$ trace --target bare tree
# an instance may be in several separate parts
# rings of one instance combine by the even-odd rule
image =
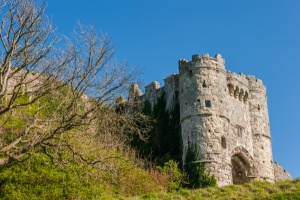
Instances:
[[[35,0],[2,0],[0,6],[2,19],[0,30],[0,126],[0,165],[8,165],[15,162],[24,160],[37,150],[46,154],[53,159],[59,159],[59,148],[67,149],[82,160],[92,164],[100,162],[102,158],[92,160],[74,150],[74,145],[66,138],[77,132],[93,132],[92,137],[96,136],[95,131],[98,131],[101,117],[101,110],[111,114],[111,107],[119,96],[128,90],[129,83],[139,74],[137,69],[129,70],[126,65],[121,65],[113,59],[114,52],[108,36],[104,35],[99,39],[93,27],[78,26],[71,38],[64,37],[57,46],[58,41],[51,24],[45,13],[46,4]],[[110,124],[106,123],[100,132],[112,127],[111,132],[117,132],[114,126],[119,125],[119,131],[137,131],[136,127],[133,122],[138,118],[128,117]],[[106,117],[114,117],[113,113]],[[92,128],[97,126],[97,130]]]

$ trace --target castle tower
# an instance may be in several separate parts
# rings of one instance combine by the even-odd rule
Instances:
[[[268,112],[266,89],[261,80],[257,79],[252,76],[248,76],[250,91],[249,105],[250,119],[251,126],[254,145],[253,148],[253,152],[256,162],[256,175],[258,180],[264,180],[274,182],[275,177],[274,176],[274,171],[272,155],[271,139]]]
[[[219,185],[231,184],[231,167],[230,158],[224,155],[228,154],[228,147],[229,141],[226,141],[229,135],[230,121],[226,114],[226,106],[227,108],[226,96],[228,95],[226,78],[225,63],[224,59],[219,54],[212,58],[206,54],[201,57],[198,55],[192,55],[192,61],[182,60],[179,61],[179,85],[180,115],[182,131],[183,147],[183,161],[185,158],[185,154],[189,145],[195,145],[199,152],[199,159],[203,162],[205,162],[207,167],[218,179]]]

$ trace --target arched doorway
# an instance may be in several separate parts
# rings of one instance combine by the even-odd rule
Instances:
[[[249,161],[248,161],[240,154],[237,154],[233,155],[231,160],[232,168],[232,178],[233,184],[241,184],[247,182],[251,181],[250,180],[248,177],[250,170],[250,165]]]

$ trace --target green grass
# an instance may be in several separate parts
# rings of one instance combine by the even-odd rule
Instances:
[[[116,177],[108,171],[100,170],[91,167],[91,166],[84,163],[70,162],[66,165],[53,164],[47,156],[38,153],[38,150],[31,158],[23,162],[15,164],[11,166],[0,166],[0,199],[67,199],[123,199],[131,196],[153,191],[159,190],[152,178],[150,174],[146,171],[133,165],[133,163],[128,162],[124,159],[118,159],[109,163],[115,165],[113,168],[118,175]]]
[[[142,199],[149,200],[156,200],[163,199],[170,200],[176,199],[181,200],[185,199],[196,200],[210,199],[219,200],[234,200],[242,199],[240,200],[255,199],[259,200],[262,199],[266,199],[270,200],[273,199],[284,200],[289,199],[293,200],[300,199],[300,180],[296,180],[294,181],[290,181],[278,182],[274,184],[266,182],[256,182],[248,183],[241,185],[232,185],[219,188],[216,187],[212,188],[200,189],[192,190],[182,189],[176,192],[168,193],[165,192],[151,193],[134,197],[129,199],[142,200]]]
[[[295,200],[300,199],[300,179],[293,181],[285,181],[274,184],[265,182],[254,182],[241,185],[232,185],[219,188],[215,187],[194,190],[182,189],[172,192],[153,192],[136,196],[123,195],[118,192],[118,188],[114,188],[91,178],[77,176],[78,170],[75,170],[76,166],[70,167],[66,169],[46,163],[38,158],[36,158],[26,165],[15,166],[12,168],[2,168],[0,172],[1,173],[0,182],[0,199],[96,199],[151,200],[202,200],[206,199],[221,200],[246,200],[250,199],[259,200],[261,199],[270,200],[276,199],[281,200]]]
[[[74,165],[67,168],[60,166],[56,166],[44,161],[48,158],[41,159],[41,157],[35,157],[29,161],[31,162],[26,162],[10,167],[1,167],[0,170],[1,177],[0,178],[0,199],[95,199],[100,198],[104,188],[103,186],[94,184],[93,177],[88,180],[88,176],[78,176],[78,173],[88,173],[84,171],[76,169],[78,166]]]

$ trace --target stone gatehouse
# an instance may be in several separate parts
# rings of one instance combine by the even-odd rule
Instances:
[[[183,161],[189,144],[195,144],[200,154],[198,159],[206,163],[207,168],[215,175],[219,186],[231,184],[237,184],[257,180],[262,180],[272,182],[282,179],[291,179],[291,176],[278,164],[273,162],[269,119],[266,89],[262,81],[252,76],[248,76],[240,73],[236,74],[225,69],[225,61],[219,53],[214,58],[205,53],[204,55],[193,55],[191,61],[184,59],[179,59],[179,73],[168,76],[164,80],[164,86],[160,87],[159,83],[155,81],[145,87],[145,94],[142,93],[136,84],[133,84],[129,95],[129,101],[143,101],[148,100],[153,106],[158,98],[164,91],[168,107],[173,105],[174,101],[178,101],[180,105],[180,118],[183,148]]]

